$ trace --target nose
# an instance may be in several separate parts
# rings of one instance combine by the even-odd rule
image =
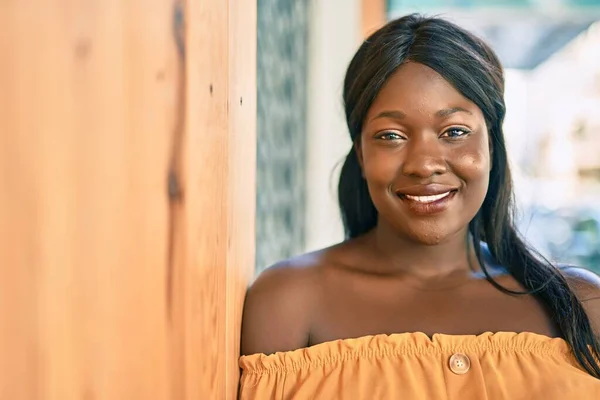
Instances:
[[[427,134],[429,135],[416,135],[409,140],[404,150],[404,161],[402,164],[402,173],[407,176],[421,178],[427,178],[447,172],[448,168],[443,145],[435,135]]]

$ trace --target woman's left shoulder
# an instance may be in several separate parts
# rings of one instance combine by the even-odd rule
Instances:
[[[591,300],[590,297],[600,297],[600,276],[592,271],[582,267],[567,265],[565,266],[560,266],[559,269],[571,287],[575,291],[582,301]]]
[[[594,330],[600,334],[600,276],[589,269],[575,266],[561,266],[560,270],[569,285],[582,303],[591,322],[595,329]]]

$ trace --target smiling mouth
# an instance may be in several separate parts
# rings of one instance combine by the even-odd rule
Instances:
[[[422,195],[416,195],[414,192],[420,192],[413,189],[413,195],[402,193],[396,193],[398,197],[408,208],[414,214],[423,216],[428,215],[434,215],[443,212],[448,209],[458,190],[459,189],[447,188],[443,191],[438,188],[437,194],[432,187],[426,188],[428,189],[421,188]],[[431,195],[427,191],[431,192],[434,191]]]
[[[425,204],[435,202],[449,196],[454,191],[450,191],[443,193],[434,195],[424,196],[413,196],[405,194],[400,195],[400,196],[410,200]]]

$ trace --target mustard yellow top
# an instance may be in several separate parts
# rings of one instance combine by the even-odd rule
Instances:
[[[426,400],[449,399],[472,400],[500,399],[587,400],[600,399],[600,380],[589,375],[577,363],[565,340],[532,333],[514,333],[502,332],[460,336],[437,334],[430,339],[425,333],[410,333],[371,336],[329,342],[298,350],[270,355],[258,354],[241,357],[239,366],[243,369],[239,399],[301,399],[397,399]]]

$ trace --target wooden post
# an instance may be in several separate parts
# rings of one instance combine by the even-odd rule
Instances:
[[[364,38],[365,38],[384,25],[387,21],[386,10],[386,0],[361,0],[362,4],[362,33]]]
[[[188,247],[186,253],[188,264],[193,266],[185,280],[186,304],[190,306],[186,320],[197,322],[186,325],[186,355],[193,354],[186,362],[188,399],[235,399],[238,383],[239,338],[243,298],[248,281],[252,278],[254,266],[254,240],[256,139],[256,0],[230,0],[226,1],[188,0],[187,25],[187,122],[188,140],[186,158],[187,173],[194,179],[187,179],[186,196],[190,212],[184,218],[187,224]]]
[[[237,387],[237,358],[242,301],[254,264],[255,84],[256,2],[204,0],[102,0],[78,1],[11,0],[0,2],[0,55],[0,289],[0,399],[38,400],[121,399],[234,399]]]

